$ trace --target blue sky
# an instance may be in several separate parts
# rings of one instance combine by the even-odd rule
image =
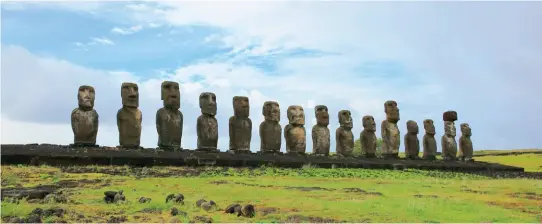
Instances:
[[[97,89],[96,109],[100,115],[98,145],[118,145],[115,115],[121,106],[119,86],[122,82],[133,81],[140,85],[140,108],[143,113],[142,145],[155,148],[157,140],[154,117],[160,106],[160,83],[165,80],[181,82],[181,109],[185,117],[183,143],[184,148],[194,148],[196,144],[195,121],[199,114],[198,95],[208,90],[218,95],[219,148],[225,150],[228,144],[227,119],[234,114],[230,99],[237,95],[249,96],[253,125],[252,149],[259,149],[258,126],[262,120],[261,107],[266,100],[277,100],[281,107],[281,125],[287,125],[286,108],[290,105],[302,105],[306,110],[307,152],[312,150],[310,130],[314,124],[314,105],[323,104],[330,108],[332,137],[338,125],[337,112],[344,109],[351,110],[354,120],[354,136],[359,137],[362,116],[373,115],[379,125],[385,117],[383,104],[387,100],[397,100],[401,112],[400,131],[405,135],[407,120],[415,120],[421,127],[423,119],[434,119],[439,137],[443,134],[442,112],[455,109],[460,116],[455,126],[465,122],[472,126],[474,147],[480,149],[542,148],[542,138],[537,137],[542,119],[541,83],[542,65],[542,2],[298,2],[264,2],[96,2],[2,3],[2,75],[2,143],[42,143],[69,144],[73,139],[68,115],[77,105],[76,97],[78,85],[92,85]]]

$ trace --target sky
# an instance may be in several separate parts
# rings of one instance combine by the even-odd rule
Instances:
[[[444,132],[442,113],[448,110],[456,110],[459,118],[456,122],[458,140],[461,123],[468,123],[472,127],[474,150],[494,149],[542,148],[541,126],[542,114],[542,2],[418,2],[293,1],[139,2],[1,2],[1,144],[45,143],[68,144],[74,142],[70,122],[71,111],[77,107],[77,90],[80,85],[92,85],[96,91],[95,108],[99,115],[100,124],[97,139],[98,145],[115,146],[119,144],[115,113],[121,108],[120,87],[122,82],[134,82],[139,85],[140,97],[139,107],[143,115],[141,146],[155,148],[158,140],[155,122],[156,111],[161,108],[160,85],[164,80],[180,82],[181,96],[181,110],[184,115],[182,148],[196,148],[196,121],[200,113],[198,97],[201,92],[213,92],[217,95],[219,136],[218,147],[223,151],[228,150],[228,118],[233,115],[232,96],[249,96],[252,124],[252,151],[259,151],[258,126],[263,121],[262,106],[265,101],[274,100],[280,103],[282,128],[288,123],[286,109],[291,105],[300,105],[305,109],[307,137],[307,153],[312,151],[311,129],[315,124],[314,105],[328,105],[330,115],[331,151],[335,151],[335,131],[339,126],[337,112],[350,109],[353,117],[355,138],[359,138],[362,127],[361,118],[366,115],[374,115],[380,137],[380,124],[385,117],[384,101],[397,100],[401,118],[398,124],[402,139],[406,131],[406,121],[415,120],[420,127],[419,139],[423,137],[423,119],[433,119],[437,130],[436,138],[440,149],[440,138]]]

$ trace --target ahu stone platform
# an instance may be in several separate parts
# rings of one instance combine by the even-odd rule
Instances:
[[[423,160],[389,159],[354,157],[344,157],[304,155],[272,154],[250,153],[234,154],[227,152],[204,152],[192,150],[170,151],[158,151],[154,149],[143,149],[131,150],[106,147],[96,147],[74,148],[68,146],[45,144],[12,145],[6,144],[1,146],[1,161],[3,165],[16,164],[63,166],[93,165],[166,166],[215,166],[238,167],[258,167],[263,165],[278,167],[300,168],[306,165],[323,168],[357,168],[380,169],[404,169],[409,168],[431,170],[470,171],[518,171],[523,172],[524,168],[492,163],[473,161],[470,162],[437,160],[433,161]]]

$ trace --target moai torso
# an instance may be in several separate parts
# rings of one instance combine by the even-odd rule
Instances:
[[[250,145],[252,130],[252,123],[249,117],[249,101],[248,97],[237,96],[233,98],[234,116],[230,117],[229,122],[230,150],[239,151],[250,151]]]
[[[437,145],[435,137],[435,129],[434,125],[433,120],[429,119],[425,119],[427,120],[424,120],[424,124],[425,134],[423,138],[423,158],[426,159],[430,160],[434,160],[436,159],[437,151]]]
[[[370,158],[375,157],[376,153],[376,146],[377,138],[375,133],[376,131],[376,125],[373,117],[368,115],[362,118],[362,121],[364,129],[361,133],[360,136],[360,140],[362,151],[366,157]]]
[[[215,117],[217,111],[216,100],[216,94],[208,92],[200,93],[199,103],[202,114],[198,117],[197,122],[197,150],[204,151],[217,151],[218,135],[218,125],[217,120]]]
[[[180,105],[180,94],[179,85],[177,82],[165,81],[162,84],[161,97],[163,101],[164,107],[158,110],[156,116],[156,126],[158,134],[158,146],[163,149],[176,149],[181,148],[181,143],[183,131],[183,115],[181,111],[179,111]]]
[[[400,119],[399,110],[395,101],[386,101],[385,106],[386,120],[382,121],[381,129],[383,142],[382,147],[382,153],[383,157],[387,157],[396,158],[398,157],[400,142],[400,132],[398,128],[397,123]]]
[[[279,123],[280,119],[280,108],[278,103],[273,101],[268,101],[264,103],[262,110],[262,115],[266,118],[260,125],[259,130],[260,140],[261,138],[260,151],[263,152],[280,152],[282,135],[282,129]]]
[[[74,144],[82,146],[95,146],[97,136],[99,121],[99,117],[97,112],[93,109],[95,97],[95,91],[93,87],[84,85],[79,87],[78,96],[78,107],[73,110],[71,114],[71,120],[72,130],[74,134]]]
[[[457,143],[455,138],[456,134],[456,130],[455,126],[454,121],[457,120],[457,115],[455,111],[448,111],[443,114],[444,121],[444,125],[445,133],[442,137],[441,141],[442,149],[442,156],[444,160],[454,160],[456,159],[457,149]]]
[[[354,139],[353,134],[351,130],[353,126],[353,124],[350,111],[346,110],[340,110],[338,115],[340,126],[336,131],[336,151],[337,155],[342,156],[352,156],[353,154]]]
[[[318,155],[329,155],[330,147],[330,134],[328,126],[329,124],[329,117],[328,108],[323,105],[319,105],[315,107],[315,116],[317,120],[317,124],[313,126],[312,130],[313,150],[313,154]]]
[[[465,161],[471,161],[473,156],[473,146],[471,138],[472,132],[470,126],[466,123],[464,123],[460,125],[460,126],[462,133],[462,135],[459,140],[459,153],[458,157]]]
[[[290,106],[287,111],[289,123],[285,128],[284,136],[286,141],[286,149],[287,153],[305,153],[306,149],[306,133],[304,125],[305,119],[303,108],[300,106]]]
[[[139,97],[138,88],[137,84],[133,83],[123,83],[121,87],[121,94],[123,106],[117,113],[117,124],[119,132],[119,142],[121,147],[130,148],[139,148],[140,144],[140,140],[142,128],[141,124],[142,122],[142,112],[138,109],[139,101]]]
[[[407,135],[406,133],[404,137],[405,145],[405,152],[406,158],[415,159],[419,158],[419,153],[420,149],[418,137],[417,135],[419,131],[419,127],[415,121],[410,120],[408,121],[407,122],[407,131],[408,129]]]

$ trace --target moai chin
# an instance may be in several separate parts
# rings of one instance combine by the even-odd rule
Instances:
[[[95,89],[91,86],[83,85],[79,87],[77,96],[78,100],[78,107],[73,110],[71,114],[71,122],[72,130],[74,134],[74,142],[73,146],[81,146],[96,147],[96,141],[98,129],[99,121],[99,117],[97,112],[93,109],[94,105],[95,97]]]
[[[282,135],[282,128],[279,123],[280,119],[280,108],[278,103],[274,101],[266,101],[262,108],[262,114],[266,119],[260,124],[259,131],[260,138],[261,140],[260,151],[264,153],[279,153],[280,151]]]
[[[461,123],[460,127],[462,134],[462,135],[459,140],[459,158],[463,161],[473,161],[473,146],[471,138],[472,134],[471,128],[470,128],[469,124],[465,123]]]
[[[376,131],[376,124],[373,116],[367,115],[362,118],[363,129],[364,128],[360,135],[360,141],[362,150],[364,153],[365,157],[369,158],[373,158],[376,157],[377,138],[375,133]]]
[[[384,105],[386,116],[386,120],[382,121],[381,129],[381,133],[383,141],[382,146],[382,158],[398,158],[400,142],[400,132],[396,123],[400,120],[399,109],[396,101],[390,100],[384,103]]]
[[[313,151],[313,155],[325,155],[325,156],[329,155],[330,147],[330,134],[328,126],[329,124],[329,116],[328,107],[324,105],[317,105],[315,108],[315,115],[317,122],[312,129]]]
[[[142,128],[141,124],[142,122],[142,112],[138,109],[139,103],[139,98],[138,85],[134,83],[124,82],[121,86],[121,95],[123,107],[118,110],[117,117],[117,124],[119,132],[119,139],[120,147],[125,148],[140,148],[140,139]]]
[[[202,114],[198,117],[197,122],[197,151],[217,151],[218,135],[218,125],[217,120],[215,117],[217,111],[216,96],[213,92],[202,92],[199,97],[199,104]]]
[[[288,107],[287,112],[287,116],[289,120],[289,124],[285,126],[284,136],[286,143],[286,149],[287,153],[300,154],[304,154],[306,150],[306,131],[304,126],[305,122],[305,116],[304,111],[302,107],[297,105],[293,105]]]
[[[353,156],[354,137],[352,131],[353,123],[350,110],[342,110],[338,112],[338,116],[340,127],[336,129],[336,152],[338,156]]]
[[[425,119],[423,122],[425,131],[425,135],[423,137],[423,159],[430,160],[436,160],[437,150],[437,143],[435,137],[436,131],[435,133],[435,128],[433,120],[429,119]]]
[[[171,150],[176,150],[181,149],[181,143],[183,131],[183,115],[180,110],[180,94],[179,83],[170,81],[163,81],[161,87],[161,100],[163,100],[163,107],[158,110],[156,114],[156,127],[158,134],[158,147],[162,149]]]
[[[419,129],[418,125],[415,121],[411,120],[410,120],[406,122],[407,126],[407,132],[404,137],[405,147],[405,154],[407,159],[419,159],[419,153],[420,149],[418,137]]]
[[[250,111],[249,101],[248,97],[242,96],[234,96],[233,99],[234,116],[230,117],[229,122],[229,137],[230,135],[229,144],[229,149],[235,152],[250,152],[250,145],[252,130],[252,123],[249,117],[249,109]]]
[[[457,119],[457,113],[454,111],[447,111],[443,113],[444,127],[445,132],[441,140],[442,150],[442,154],[443,160],[456,160],[457,148],[457,143],[455,138],[456,134],[456,128],[454,123]]]

